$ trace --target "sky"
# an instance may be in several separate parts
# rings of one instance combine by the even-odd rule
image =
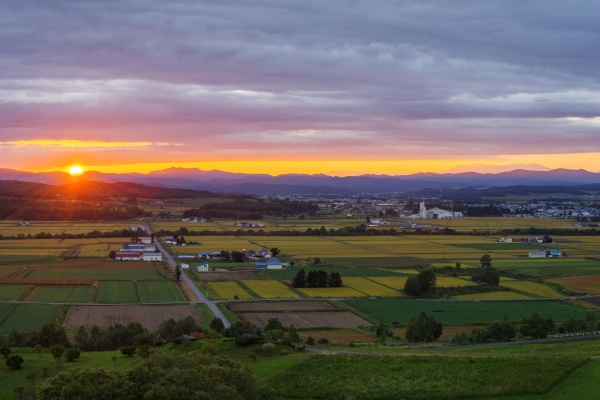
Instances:
[[[600,170],[600,8],[595,1],[559,0],[414,1],[392,0],[260,0],[256,1],[148,0],[2,0],[0,10],[0,167],[34,171],[65,170],[76,163],[85,169],[109,172],[146,172],[172,167],[198,168],[252,173],[405,174],[419,172],[443,172],[459,165],[473,164],[483,173],[487,165],[537,164],[549,168]]]

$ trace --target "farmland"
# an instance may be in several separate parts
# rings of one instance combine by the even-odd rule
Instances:
[[[562,285],[571,291],[582,293],[591,293],[595,294],[600,293],[600,275],[593,275],[591,276],[582,276],[551,279],[547,281],[552,282]]]
[[[391,323],[395,320],[401,324],[406,324],[411,316],[415,316],[422,312],[434,315],[437,321],[444,324],[455,325],[471,324],[477,322],[487,323],[502,320],[505,316],[512,320],[517,320],[530,317],[532,313],[537,313],[547,318],[551,318],[556,321],[562,321],[572,318],[584,318],[589,311],[570,305],[552,301],[538,301],[534,300],[522,301],[491,301],[479,302],[397,299],[360,299],[356,300],[346,300],[344,303],[384,323]],[[595,311],[596,318],[600,318],[600,311]]]
[[[263,298],[294,298],[299,296],[291,290],[285,285],[280,282],[273,280],[244,280],[240,281],[253,292],[254,292],[259,296]]]
[[[96,301],[100,303],[123,303],[138,302],[138,297],[136,287],[134,282],[128,281],[102,281],[99,285]]]
[[[240,313],[238,315],[241,320],[247,321],[256,326],[265,326],[270,318],[278,318],[281,322],[283,326],[288,327],[292,325],[299,329],[308,328],[326,327],[341,328],[354,328],[363,325],[368,325],[368,322],[352,313],[348,312],[331,312],[324,311],[320,312],[296,312],[274,313],[265,312],[257,313]]]
[[[505,281],[500,285],[508,288],[518,290],[516,291],[532,294],[539,297],[543,297],[554,298],[563,297],[560,293],[548,286],[540,283],[525,281]]]
[[[352,277],[344,279],[344,285],[356,290],[369,296],[386,297],[397,297],[402,295],[398,291],[394,290],[367,279],[359,277]]]
[[[31,294],[27,297],[27,301],[36,302],[71,302],[75,303],[86,302],[91,302],[93,299],[94,291],[94,287],[79,287],[73,286],[63,287],[49,286],[45,287],[36,287]]]
[[[220,299],[227,299],[231,300],[236,299],[251,299],[252,297],[249,293],[244,290],[238,283],[234,282],[209,282],[209,285],[214,292],[218,295]]]
[[[29,332],[40,331],[45,324],[52,321],[59,307],[56,305],[34,304],[2,304],[0,308],[0,333],[6,333],[15,330],[19,332]]]
[[[173,302],[180,302],[184,301],[182,296],[176,285],[172,282],[150,281],[139,281],[137,285],[139,297],[141,302],[148,303]]]
[[[9,284],[0,284],[0,301],[17,300],[21,298],[30,287],[29,285]]]

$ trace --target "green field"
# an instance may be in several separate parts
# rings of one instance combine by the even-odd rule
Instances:
[[[494,260],[492,264],[496,269],[508,270],[533,276],[549,278],[550,277],[556,277],[582,275],[589,275],[600,274],[600,261],[586,260],[550,259],[540,259],[533,261],[496,262]]]
[[[183,297],[173,282],[167,281],[164,282],[160,281],[141,281],[137,282],[137,286],[140,302],[180,302],[184,301]]]
[[[581,357],[563,357],[550,359],[537,357],[520,358],[517,362],[513,357],[478,358],[462,357],[407,356],[400,357],[353,355],[316,355],[271,377],[268,381],[275,389],[279,395],[291,398],[329,399],[336,398],[369,399],[452,399],[471,398],[476,395],[489,398],[501,395],[526,394],[542,394],[549,390],[555,383],[564,377],[565,372],[574,369],[583,364],[585,359]]]
[[[19,299],[29,288],[29,285],[11,284],[0,284],[0,301],[15,300]]]
[[[501,320],[506,316],[511,320],[519,320],[523,318],[528,318],[535,312],[546,318],[550,318],[556,321],[564,321],[570,318],[585,318],[590,311],[570,305],[552,301],[540,301],[536,300],[522,301],[448,301],[401,299],[361,299],[359,300],[347,300],[343,302],[384,323],[391,323],[395,320],[401,324],[406,324],[411,316],[416,316],[422,312],[434,315],[437,321],[449,325],[471,324],[477,322],[488,323]],[[600,319],[600,310],[593,314]]]
[[[96,301],[100,303],[130,303],[137,302],[138,298],[135,283],[126,281],[102,281],[99,285]]]
[[[95,291],[94,287],[88,286],[81,287],[69,286],[62,287],[56,286],[37,286],[28,297],[26,301],[37,302],[73,302],[77,303],[82,302],[91,302]]]
[[[44,325],[52,320],[59,306],[57,305],[31,304],[15,304],[8,307],[0,307],[0,333],[6,333],[15,330],[21,332],[31,332],[40,331]],[[4,304],[0,306],[6,306]]]
[[[157,268],[152,268],[149,263],[149,268],[137,268],[127,269],[127,262],[122,262],[122,268],[113,268],[107,269],[86,267],[82,268],[68,267],[56,268],[46,267],[34,269],[31,273],[27,275],[27,279],[82,279],[105,280],[153,280],[165,278],[164,272]]]

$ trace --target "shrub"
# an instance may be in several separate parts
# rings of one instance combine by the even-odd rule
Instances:
[[[20,355],[11,355],[6,358],[6,365],[10,368],[14,370],[17,370],[21,368],[21,364],[25,361],[24,360]]]
[[[80,352],[79,350],[72,348],[65,351],[65,358],[67,362],[71,362],[79,358],[81,353]]]

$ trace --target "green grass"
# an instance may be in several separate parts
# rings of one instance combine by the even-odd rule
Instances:
[[[102,303],[128,303],[137,302],[138,298],[136,288],[134,282],[126,281],[104,281],[99,283],[99,288],[96,301]]]
[[[538,277],[556,277],[582,275],[591,275],[600,273],[600,261],[584,261],[578,260],[570,261],[566,259],[556,260],[550,260],[540,259],[539,262],[516,261],[514,262],[492,262],[493,266],[497,269],[508,270]]]
[[[18,354],[24,358],[24,362],[21,369],[17,371],[7,370],[0,375],[0,398],[4,400],[18,400],[17,394],[12,389],[17,386],[23,386],[28,389],[31,385],[31,381],[26,378],[27,373],[35,373],[35,383],[39,384],[47,379],[43,377],[42,366],[49,367],[49,377],[72,368],[99,367],[111,372],[123,372],[131,366],[131,364],[140,359],[137,357],[124,357],[119,351],[101,352],[83,352],[77,361],[70,363],[63,361],[60,367],[58,367],[48,349],[44,348],[40,356],[34,349],[26,348],[13,348],[11,354]],[[111,360],[114,355],[117,359],[116,364]]]
[[[21,264],[32,264],[41,263],[45,264],[57,262],[64,261],[63,259],[55,256],[51,256],[43,255],[45,256],[25,255],[0,255],[0,265]]]
[[[17,300],[27,291],[30,286],[29,285],[9,284],[0,284],[0,300],[4,301],[9,300]]]
[[[210,309],[209,308],[207,304],[198,304],[195,306],[197,311],[200,316],[202,323],[202,327],[205,328],[210,327],[210,324],[214,317],[214,315]]]
[[[5,333],[14,330],[21,332],[33,332],[40,331],[45,324],[52,321],[56,312],[60,306],[56,305],[31,304],[20,304],[14,305],[14,309],[7,315],[0,315],[0,319],[2,322],[0,325],[0,333]]]
[[[342,398],[365,399],[458,399],[472,396],[476,393],[486,397],[516,394],[542,394],[551,388],[565,373],[578,367],[584,359],[577,357],[558,357],[551,360],[545,357],[525,357],[516,359],[512,357],[496,358],[407,356],[403,357],[352,355],[317,355],[267,379],[279,395],[291,398],[310,398],[319,399]]]
[[[511,320],[517,320],[530,317],[532,313],[537,313],[546,318],[550,318],[556,321],[564,321],[570,318],[584,318],[591,311],[553,301],[538,301],[534,300],[520,301],[447,301],[403,299],[360,299],[358,300],[346,300],[345,303],[376,319],[385,323],[396,321],[402,324],[406,324],[411,316],[415,316],[423,312],[434,315],[437,321],[449,325],[469,324],[477,322],[487,323],[501,320],[506,316]],[[596,318],[600,318],[600,311],[594,313]]]
[[[36,269],[26,277],[30,279],[83,279],[106,280],[151,280],[164,279],[164,277],[159,269],[155,268],[141,269],[127,269],[127,264],[123,262],[123,269],[83,268],[42,268]]]
[[[137,283],[138,294],[141,302],[183,302],[184,300],[178,289],[173,282],[167,281],[162,282],[160,281],[141,281]]]
[[[56,286],[39,286],[34,289],[27,299],[27,301],[36,302],[90,302],[93,300],[94,288],[90,286],[79,287],[71,286],[60,287]]]

